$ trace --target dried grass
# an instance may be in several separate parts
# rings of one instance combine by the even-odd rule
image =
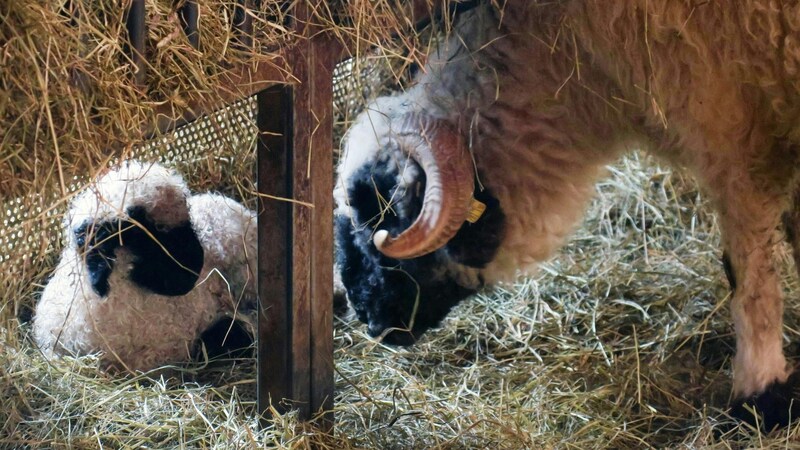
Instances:
[[[255,364],[249,359],[174,367],[170,372],[119,378],[102,373],[93,357],[46,362],[30,342],[25,321],[58,251],[58,215],[71,193],[115,158],[132,155],[175,161],[196,190],[219,189],[250,202],[252,198],[252,136],[252,117],[238,109],[210,118],[204,140],[186,154],[187,135],[164,136],[143,147],[142,124],[150,120],[155,102],[168,101],[180,108],[178,93],[190,87],[213,96],[222,63],[274,61],[273,55],[233,49],[225,18],[207,12],[202,57],[177,34],[168,45],[157,46],[174,31],[171,2],[148,1],[152,63],[146,93],[134,88],[120,42],[122,16],[113,1],[89,2],[74,2],[84,13],[76,26],[59,13],[59,2],[0,2],[0,149],[1,243],[6,247],[0,281],[0,448],[320,448],[324,449],[487,448],[800,448],[799,426],[762,437],[732,423],[723,412],[729,401],[730,359],[735,344],[728,312],[729,292],[719,261],[719,234],[714,220],[692,182],[635,155],[612,167],[580,229],[560,255],[543,266],[540,275],[481,294],[461,305],[441,327],[411,349],[388,348],[368,338],[362,325],[347,316],[335,319],[336,401],[335,434],[323,434],[288,413],[261,430],[255,413]],[[333,29],[333,17],[345,11],[349,21],[335,23],[335,33],[355,44],[359,58],[348,68],[360,76],[348,79],[356,97],[337,105],[340,131],[368,97],[380,92],[371,82],[356,82],[370,77],[402,85],[405,68],[427,48],[421,35],[371,53],[371,45],[409,27],[392,1],[352,1],[316,11],[319,19]],[[279,25],[286,10],[274,9],[272,22],[255,22],[261,48],[298,38]],[[787,301],[786,341],[798,342],[800,307]],[[780,255],[789,299],[799,292],[791,259],[785,247]],[[232,3],[211,0],[207,7],[231,11]],[[241,127],[232,135],[219,130]]]
[[[741,426],[721,435],[732,423],[723,412],[729,401],[730,358],[735,344],[728,314],[729,292],[719,261],[717,227],[692,183],[634,156],[613,167],[610,179],[598,185],[598,196],[580,230],[557,258],[543,266],[541,274],[478,296],[462,304],[444,325],[411,349],[388,348],[367,338],[363,326],[347,317],[336,318],[336,432],[328,437],[296,421],[292,415],[280,416],[272,426],[259,431],[255,414],[255,373],[252,359],[176,368],[174,377],[165,379],[152,374],[131,378],[111,378],[96,370],[97,361],[91,357],[46,363],[24,337],[26,330],[2,330],[0,361],[0,445],[56,448],[144,447],[157,448],[195,447],[360,448],[482,448],[505,449],[536,448],[800,448],[797,426],[762,438]],[[800,312],[795,304],[787,302],[787,338],[796,341]],[[790,294],[798,290],[787,248],[781,253]]]
[[[254,46],[246,49],[237,44],[238,35],[231,26],[237,2],[229,0],[205,0],[199,3],[200,49],[193,48],[182,31],[177,10],[184,3],[170,0],[147,0],[146,75],[142,86],[133,81],[135,69],[127,45],[124,6],[112,1],[62,0],[27,2],[0,0],[0,207],[0,261],[5,289],[0,293],[4,306],[0,324],[14,328],[11,320],[35,303],[35,286],[44,281],[60,246],[60,217],[73,194],[116,160],[134,157],[177,164],[196,190],[223,189],[246,201],[253,199],[253,116],[231,119],[241,108],[208,117],[204,126],[209,133],[152,135],[153,125],[160,113],[178,117],[193,111],[190,97],[201,98],[204,104],[220,104],[225,92],[235,92],[243,86],[228,86],[224,75],[229,68],[274,66],[289,72],[279,51],[304,38],[285,25],[305,2],[262,1],[252,10]],[[356,47],[366,55],[371,43],[388,42],[404,28],[402,11],[393,0],[375,1],[325,2],[310,13],[322,31],[327,29],[340,39],[359,43]],[[367,88],[354,102],[340,104],[338,119],[344,125],[372,91]],[[390,70],[389,65],[361,64],[373,58],[355,57],[351,73],[359,74],[378,66],[382,80]],[[347,87],[352,90],[369,77],[353,76]],[[387,54],[398,55],[402,51],[383,44]],[[224,127],[233,124],[241,130],[239,137]],[[240,142],[245,135],[251,142]]]

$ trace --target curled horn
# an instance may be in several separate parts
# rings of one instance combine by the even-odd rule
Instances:
[[[428,254],[444,246],[457,232],[468,215],[474,188],[474,177],[472,159],[461,135],[455,131],[450,123],[419,113],[411,113],[406,115],[396,135],[400,147],[421,166],[426,176],[426,184],[423,203],[420,213],[412,225],[397,236],[392,237],[387,230],[378,230],[373,237],[373,241],[379,251],[387,256],[398,259],[408,259]]]

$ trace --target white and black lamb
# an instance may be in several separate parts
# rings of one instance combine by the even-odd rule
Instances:
[[[256,299],[255,267],[257,234],[255,213],[232,199],[216,194],[192,195],[180,175],[160,165],[129,161],[105,174],[73,200],[64,221],[65,245],[54,273],[42,293],[33,322],[34,338],[46,356],[100,354],[104,366],[129,371],[142,371],[191,359],[202,335],[220,332],[240,340],[252,330]]]

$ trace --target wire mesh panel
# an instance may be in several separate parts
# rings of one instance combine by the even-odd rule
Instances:
[[[405,77],[398,75],[404,72],[395,67],[399,61],[378,53],[343,60],[335,68],[333,75],[334,141],[334,150],[338,149],[338,144],[351,123],[369,101],[396,88],[399,80]]]
[[[156,161],[178,168],[192,188],[200,190],[221,190],[240,198],[246,202],[253,197],[253,168],[255,141],[258,134],[255,125],[255,98],[251,97],[236,103],[131,150],[125,157],[150,161]],[[32,258],[40,258],[44,255],[52,256],[60,247],[62,230],[61,219],[68,206],[69,195],[64,197],[54,185],[52,192],[30,194],[27,198],[19,197],[4,201],[0,211],[0,269],[7,271],[17,271],[26,267]],[[67,186],[68,194],[72,194],[86,186],[93,174],[72,175]],[[118,158],[109,162],[112,166],[118,163]]]
[[[219,191],[242,201],[251,208],[255,208],[255,147],[257,138],[256,115],[256,96],[240,101],[130,150],[123,157],[163,163],[178,169],[194,191]],[[54,259],[60,249],[62,240],[62,219],[72,194],[85,187],[95,173],[73,174],[66,182],[67,195],[63,195],[55,183],[50,191],[0,201],[0,270],[24,273],[37,261]],[[370,99],[385,92],[394,76],[386,58],[347,59],[337,65],[333,74],[334,150],[338,149],[338,144],[348,125]],[[109,167],[118,164],[119,157],[109,161]]]

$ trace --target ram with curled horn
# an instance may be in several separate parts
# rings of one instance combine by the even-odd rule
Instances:
[[[402,93],[377,99],[357,118],[346,137],[335,190],[336,209],[337,270],[354,311],[372,334],[391,344],[410,344],[442,320],[454,305],[483,287],[531,270],[561,247],[581,216],[605,167],[630,148],[642,148],[675,165],[689,168],[704,189],[718,216],[731,285],[735,287],[731,308],[737,341],[733,368],[734,412],[753,421],[750,404],[764,416],[757,422],[767,429],[800,414],[793,387],[800,377],[783,356],[782,293],[775,255],[775,234],[782,217],[796,258],[800,262],[798,187],[800,176],[800,90],[796,82],[800,35],[797,6],[723,0],[702,5],[669,0],[571,0],[556,2],[509,0],[505,2],[478,2],[475,8],[457,13],[450,34],[434,47],[411,88]]]
[[[380,252],[389,257],[404,259],[421,256],[437,250],[453,238],[468,214],[473,192],[472,163],[462,137],[446,122],[425,115],[410,113],[401,122],[401,127],[394,135],[398,146],[417,164],[421,167],[426,179],[424,195],[421,211],[412,225],[396,237],[389,236],[389,231],[381,229],[375,233],[373,241]]]

